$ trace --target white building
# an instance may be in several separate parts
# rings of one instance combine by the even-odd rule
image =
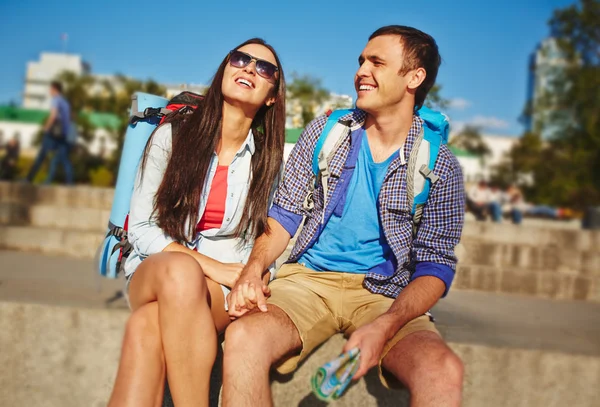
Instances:
[[[81,60],[81,56],[70,54],[42,52],[39,61],[31,61],[27,63],[22,107],[29,109],[36,109],[49,110],[51,99],[49,91],[50,84],[62,71],[71,71],[78,75],[89,72],[89,68],[87,64]]]
[[[487,146],[490,151],[490,155],[483,158],[477,156],[458,149],[452,148],[451,149],[457,157],[461,165],[465,182],[476,182],[480,180],[489,180],[493,173],[494,167],[501,163],[506,155],[519,140],[519,138],[508,136],[492,134],[482,134],[481,136],[483,141]],[[455,134],[451,133],[450,141]]]
[[[189,83],[191,84],[184,83],[179,84],[163,84],[166,89],[166,98],[170,99],[175,96],[182,92],[187,91],[199,94],[204,94],[208,88],[208,85]]]

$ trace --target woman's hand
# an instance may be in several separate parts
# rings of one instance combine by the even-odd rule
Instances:
[[[205,275],[214,281],[229,288],[233,287],[239,278],[244,265],[241,263],[222,263],[213,259],[209,259],[203,266],[203,268]]]
[[[239,278],[242,270],[244,268],[244,264],[240,263],[222,263],[212,258],[202,254],[194,250],[188,248],[176,242],[173,242],[166,247],[164,251],[182,252],[191,255],[201,266],[205,276],[214,281],[230,288],[233,287]]]

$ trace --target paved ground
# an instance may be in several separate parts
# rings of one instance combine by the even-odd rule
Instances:
[[[534,349],[542,349],[589,355],[600,355],[600,304],[544,300],[512,295],[502,295],[454,290],[433,309],[440,330],[448,341]],[[30,253],[0,251],[0,301],[28,302],[97,308],[107,306],[106,301],[123,287],[124,282],[104,279],[96,275],[91,260],[81,260]],[[107,305],[112,308],[124,310],[127,306],[121,298]]]

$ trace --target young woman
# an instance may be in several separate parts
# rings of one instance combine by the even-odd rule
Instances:
[[[127,324],[117,378],[109,406],[161,406],[164,381],[167,376],[174,403],[179,407],[208,405],[209,381],[217,350],[217,334],[223,331],[230,321],[226,309],[226,294],[237,279],[250,253],[254,239],[267,231],[267,211],[282,164],[285,124],[285,82],[279,59],[273,48],[260,39],[251,39],[236,47],[222,61],[204,98],[195,112],[184,120],[160,126],[150,139],[140,167],[131,202],[129,237],[134,249],[125,266],[129,303],[133,312]]]

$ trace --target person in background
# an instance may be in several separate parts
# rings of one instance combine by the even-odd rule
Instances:
[[[14,180],[16,174],[18,161],[20,153],[20,142],[16,136],[9,140],[4,147],[6,152],[0,163],[0,180],[10,181]]]
[[[55,155],[51,163],[45,183],[50,184],[54,178],[58,162],[62,163],[65,173],[65,180],[68,185],[73,184],[73,169],[69,157],[70,146],[67,139],[71,126],[71,107],[63,95],[63,88],[61,82],[53,81],[50,87],[50,93],[52,98],[50,114],[43,126],[42,144],[37,156],[26,178],[26,182],[33,182],[35,177],[49,152],[54,152]]]
[[[486,180],[481,180],[476,184],[470,187],[467,193],[467,209],[474,214],[475,218],[479,221],[486,221],[489,211],[489,189]]]
[[[504,197],[503,191],[499,188],[497,184],[492,183],[489,188],[487,199],[489,213],[492,219],[496,223],[502,222],[502,204]]]

